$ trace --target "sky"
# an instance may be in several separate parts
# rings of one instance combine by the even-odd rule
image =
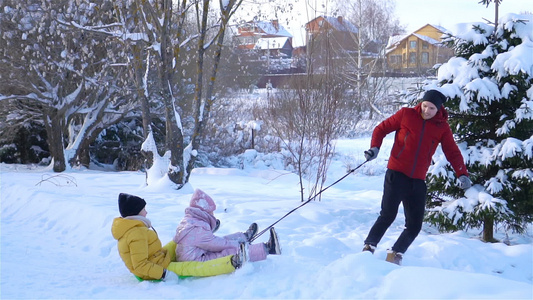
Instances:
[[[396,0],[396,13],[402,24],[407,25],[408,32],[414,31],[428,23],[441,26],[451,30],[456,23],[485,22],[484,18],[493,22],[495,14],[493,3],[487,6],[477,3],[481,0],[448,0],[444,1],[440,0]],[[503,0],[499,7],[499,16],[508,13],[518,13],[526,11],[533,12],[533,1],[529,0]]]
[[[428,23],[442,26],[451,30],[455,23],[476,22],[487,22],[483,19],[494,20],[494,4],[487,6],[477,3],[481,0],[396,0],[396,15],[399,19],[401,24],[405,26],[408,33],[418,29]],[[293,46],[301,46],[304,42],[304,32],[302,28],[305,23],[319,15],[326,14],[331,11],[331,3],[326,0],[301,0],[283,1],[283,5],[276,5],[276,0],[244,0],[241,10],[237,16],[247,21],[251,20],[256,15],[260,15],[264,18],[278,19],[283,26],[293,35]],[[533,0],[503,0],[499,8],[500,15],[507,13],[519,13],[525,11],[533,12]]]

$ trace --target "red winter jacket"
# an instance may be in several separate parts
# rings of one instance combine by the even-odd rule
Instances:
[[[399,171],[412,178],[425,180],[427,171],[431,163],[431,159],[439,143],[441,143],[443,151],[447,159],[451,164],[456,173],[457,177],[464,175],[469,176],[461,154],[453,138],[452,132],[447,122],[448,118],[448,114],[444,107],[441,107],[435,116],[428,120],[424,120],[421,115],[421,103],[413,108],[403,108],[393,115],[378,125],[373,132],[371,143],[371,147],[381,147],[383,139],[387,134],[394,131],[396,132],[393,146],[387,167],[392,170]]]

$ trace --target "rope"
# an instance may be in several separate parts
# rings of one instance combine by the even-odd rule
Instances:
[[[249,242],[250,243],[251,243],[260,236],[286,217],[298,209],[302,207],[307,204],[329,188],[338,183],[365,164],[365,163],[369,161],[367,160],[355,168],[348,171],[346,174],[336,181],[320,191],[312,197],[311,197],[306,201],[304,203],[293,209],[286,214],[275,222],[252,237]]]

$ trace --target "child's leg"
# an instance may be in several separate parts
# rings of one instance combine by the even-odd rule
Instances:
[[[170,254],[171,260],[169,261],[174,262],[176,261],[176,249],[177,245],[175,242],[171,240],[172,241],[168,242],[164,247],[163,245],[163,249],[166,249]]]
[[[267,253],[266,248],[264,243],[257,243],[259,244],[254,244],[250,245],[248,249],[249,259],[250,262],[265,260],[267,256]]]
[[[241,232],[238,232],[224,236],[225,239],[231,240],[235,240],[241,242],[245,242],[246,240],[246,236]]]
[[[204,277],[230,273],[236,270],[235,269],[232,264],[231,261],[232,254],[227,256],[202,262],[195,261],[179,262],[172,262],[168,265],[167,269],[175,273],[179,276],[185,276]]]

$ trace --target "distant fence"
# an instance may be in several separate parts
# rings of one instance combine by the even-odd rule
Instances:
[[[303,79],[309,75],[306,73],[293,73],[291,74],[266,74],[261,76],[258,81],[256,85],[259,88],[266,88],[270,82],[271,87],[275,88],[284,86],[289,84],[290,80]],[[373,76],[376,77],[402,77],[406,78],[411,77],[419,77],[420,74],[409,73],[391,72],[382,72],[380,73],[374,73]],[[351,74],[354,76],[357,74]],[[367,76],[364,73],[363,76]]]

